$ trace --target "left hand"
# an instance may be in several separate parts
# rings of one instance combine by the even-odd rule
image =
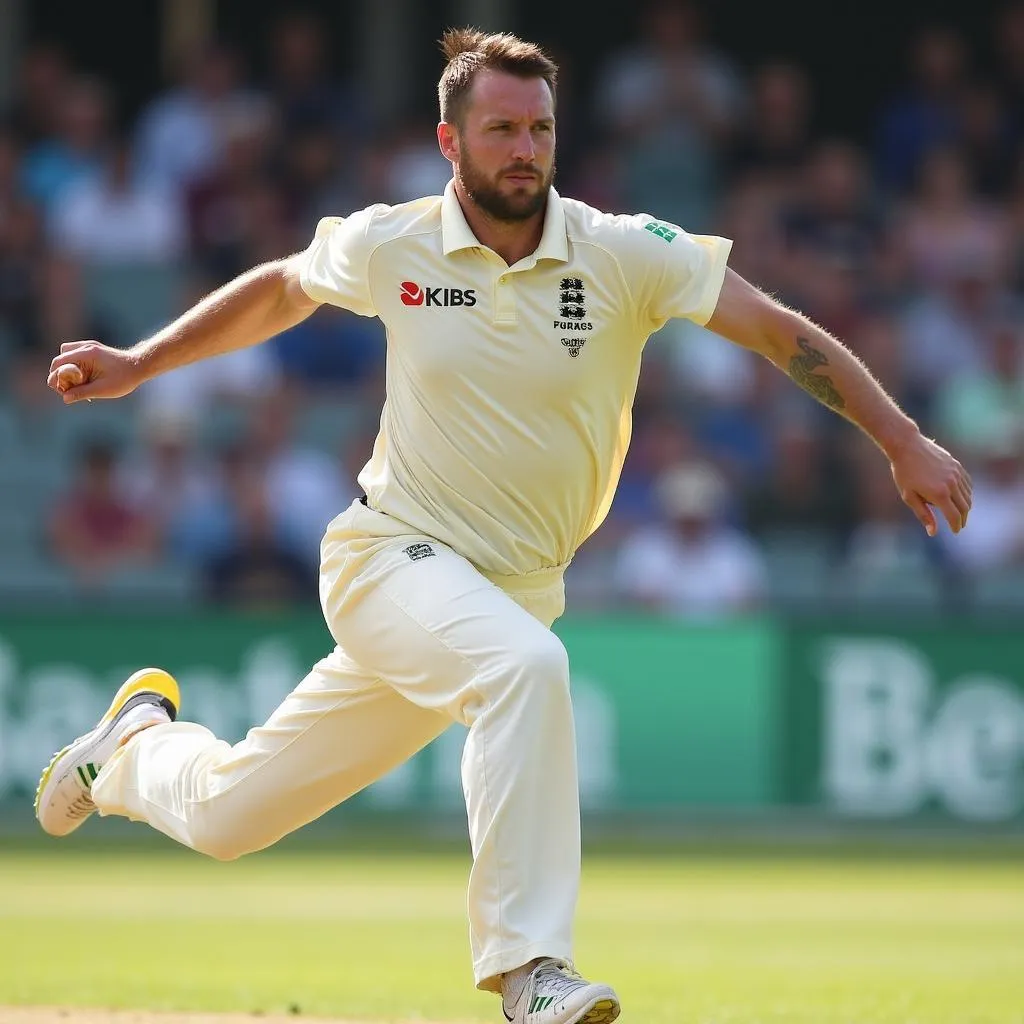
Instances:
[[[945,518],[953,532],[957,533],[965,526],[972,503],[972,487],[969,475],[956,458],[932,440],[919,434],[890,458],[891,470],[896,487],[903,501],[911,508],[930,536],[936,536],[938,525],[933,509],[938,509]]]

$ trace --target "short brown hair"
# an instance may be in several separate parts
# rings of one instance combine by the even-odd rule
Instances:
[[[495,70],[525,78],[541,77],[547,82],[554,102],[558,68],[554,61],[536,44],[524,41],[509,33],[488,33],[473,28],[447,29],[439,42],[447,63],[439,81],[438,91],[441,120],[459,125],[464,115],[467,98],[478,72],[485,70]]]

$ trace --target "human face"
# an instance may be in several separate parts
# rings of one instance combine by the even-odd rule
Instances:
[[[442,150],[453,163],[455,174],[468,198],[487,214],[499,221],[512,222],[528,220],[543,209],[554,176],[555,127],[552,95],[543,77],[526,79],[496,71],[484,71],[479,74],[471,91],[462,128],[443,124],[439,133]]]

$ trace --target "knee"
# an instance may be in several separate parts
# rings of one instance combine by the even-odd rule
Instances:
[[[566,649],[557,636],[546,630],[538,630],[531,637],[528,643],[518,649],[515,655],[517,669],[515,687],[531,701],[541,700],[547,702],[568,699],[569,691],[569,664]]]
[[[202,854],[223,862],[235,860],[257,848],[252,843],[248,842],[246,832],[238,827],[233,814],[223,812],[223,808],[217,808],[218,801],[207,801],[192,821],[189,836],[191,848]]]

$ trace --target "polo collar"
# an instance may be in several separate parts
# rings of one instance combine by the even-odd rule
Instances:
[[[453,178],[446,186],[441,204],[441,230],[443,254],[448,255],[464,249],[483,247],[467,223],[455,191]],[[542,259],[551,259],[567,263],[569,259],[564,209],[559,194],[551,187],[548,197],[541,239],[535,251],[529,259],[533,262]]]

